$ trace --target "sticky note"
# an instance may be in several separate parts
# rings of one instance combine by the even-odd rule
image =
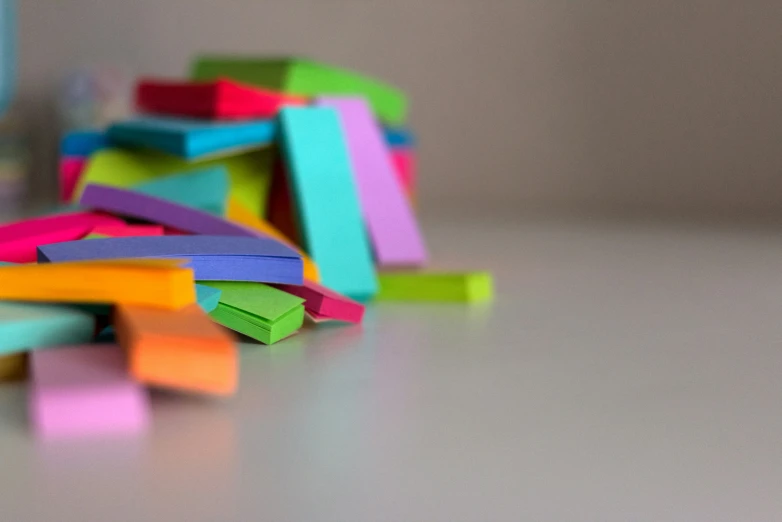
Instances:
[[[90,233],[91,236],[116,237],[158,236],[163,235],[164,231],[163,227],[158,225],[125,225],[123,226],[98,226],[93,228]]]
[[[427,262],[427,250],[413,210],[402,186],[398,181],[394,166],[380,129],[376,122],[366,101],[359,98],[320,98],[316,103],[321,106],[331,107],[339,112],[346,137],[364,218],[372,243],[377,264],[381,267],[410,266],[421,266]]]
[[[412,271],[408,272],[391,272],[379,274],[380,290],[376,299],[387,301],[421,301],[444,302],[484,302],[493,300],[493,282],[491,274],[487,272],[419,272]]]
[[[303,325],[304,310],[303,299],[263,284],[231,282],[214,283],[209,281],[202,284],[221,290],[220,305],[209,314],[219,324],[266,344],[272,344],[296,332]]]
[[[75,308],[51,305],[10,302],[0,302],[0,354],[4,355],[18,353],[23,351],[65,344],[89,342],[94,333],[95,318],[90,314]]]
[[[119,218],[87,212],[77,212],[22,220],[0,225],[0,260],[9,262],[20,263],[34,262],[36,258],[36,248],[40,245],[62,241],[69,241],[81,238],[90,232],[94,227],[104,225],[121,226],[126,223]]]
[[[307,103],[307,98],[289,95],[267,89],[250,86],[224,79],[219,79],[214,81],[204,82],[187,82],[164,80],[142,80],[136,87],[136,105],[143,112],[154,114],[228,120],[239,119],[257,119],[274,117],[281,107],[289,105],[303,105]]]
[[[207,313],[211,312],[218,306],[221,293],[220,289],[213,288],[208,286],[196,284],[196,296],[197,302],[201,309]]]
[[[246,227],[277,240],[293,249],[301,256],[304,269],[304,278],[315,282],[319,281],[319,274],[317,266],[312,259],[301,250],[289,239],[281,232],[269,222],[254,215],[236,199],[232,198],[228,201],[227,218]]]
[[[70,201],[77,183],[86,165],[87,161],[84,157],[62,157],[59,163],[59,201],[64,202]]]
[[[145,194],[186,206],[195,208],[214,215],[221,216],[225,215],[230,182],[226,169],[221,166],[211,166],[191,171],[166,175],[132,186],[133,190]]]
[[[84,130],[80,131],[74,131],[66,133],[61,140],[60,145],[60,154],[62,157],[69,156],[88,157],[95,152],[108,146],[107,138],[104,132],[96,130]]]
[[[154,258],[185,258],[199,280],[218,280],[271,282],[299,284],[303,281],[302,260],[294,250],[272,239],[225,236],[149,236],[100,239],[85,241],[66,242],[39,247],[39,262],[59,263],[69,261]]]
[[[318,266],[322,284],[354,299],[367,300],[377,292],[377,284],[370,246],[365,229],[346,145],[337,113],[327,108],[284,108],[280,116],[280,131],[290,187],[299,218],[299,225],[305,249]]]
[[[27,364],[28,358],[26,353],[17,353],[8,355],[0,356],[0,382],[11,382],[23,380],[27,379]]]
[[[391,156],[398,182],[403,187],[405,194],[414,206],[417,181],[417,156],[414,149],[406,148],[395,148],[391,150]]]
[[[351,96],[361,96],[367,98],[380,119],[392,125],[399,125],[405,121],[407,106],[407,100],[403,92],[387,83],[340,68],[302,58],[270,57],[214,56],[204,56],[197,58],[192,67],[191,78],[198,80],[212,80],[220,78],[227,78],[252,85],[268,88],[296,95],[312,97],[326,95]]]
[[[387,145],[392,148],[404,147],[405,148],[411,148],[416,146],[417,142],[415,135],[411,129],[404,127],[385,127],[383,130],[384,134],[384,138]]]
[[[232,154],[242,150],[264,147],[270,145],[275,135],[275,126],[273,121],[268,120],[234,123],[220,123],[174,118],[146,117],[115,123],[108,128],[108,136],[111,144],[129,147],[143,147],[165,152],[189,160]]]
[[[87,184],[92,183],[129,188],[136,184],[151,180],[159,176],[181,172],[196,170],[219,165],[226,169],[230,178],[230,194],[257,215],[264,215],[266,202],[271,183],[272,163],[272,149],[266,148],[232,156],[190,163],[185,160],[165,154],[138,150],[107,149],[96,154],[91,157],[80,178],[74,191],[74,199],[78,200]]]
[[[260,237],[258,233],[221,217],[197,209],[131,190],[101,185],[90,184],[85,189],[80,200],[80,206],[144,220],[174,228],[179,230],[196,234],[253,237]]]
[[[196,305],[174,312],[135,306],[119,305],[116,311],[115,327],[118,342],[128,353],[130,373],[136,380],[154,386],[207,394],[230,395],[236,391],[238,379],[238,350],[231,336],[217,325]]]
[[[116,260],[84,262],[16,265],[0,267],[0,300],[39,301],[66,303],[127,303],[173,309],[177,309],[195,302],[195,292],[193,282],[193,271],[180,266],[182,260]],[[86,245],[107,240],[78,241]]]
[[[299,297],[305,300],[304,305],[307,313],[320,320],[335,320],[353,323],[361,323],[365,308],[363,304],[354,301],[312,281],[305,281],[303,285],[274,285],[274,287],[285,292]]]
[[[44,439],[122,434],[131,435],[144,431],[149,424],[149,399],[142,385],[132,380],[129,376],[123,351],[116,345],[77,345],[36,352],[30,355],[29,416],[36,434]]]

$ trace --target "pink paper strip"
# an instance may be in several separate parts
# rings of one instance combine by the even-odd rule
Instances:
[[[273,286],[281,290],[301,298],[305,299],[305,311],[317,322],[328,320],[335,320],[353,323],[361,323],[365,309],[364,305],[315,282],[305,280],[304,284],[300,286],[296,285],[277,284]]]
[[[160,236],[164,235],[164,227],[157,225],[127,225],[122,227],[112,226],[99,226],[92,229],[90,233],[104,235],[112,237],[128,237],[151,236]]]
[[[37,247],[41,245],[81,239],[97,226],[105,225],[112,226],[125,226],[124,221],[116,217],[88,212],[73,213],[56,215],[18,221],[0,226],[0,261],[19,263],[28,263],[37,261]]]
[[[421,266],[427,262],[427,251],[412,208],[402,186],[398,181],[385,139],[366,101],[360,98],[337,98],[327,97],[318,99],[317,105],[334,108],[339,112],[347,141],[354,173],[360,196],[363,215],[372,241],[377,264],[381,267],[408,266]]]
[[[59,165],[59,182],[60,192],[59,197],[61,202],[70,202],[72,198],[75,188],[87,163],[86,158],[74,156],[70,156],[61,158]]]
[[[411,148],[401,147],[391,148],[391,155],[398,181],[404,187],[406,195],[412,202],[414,199],[416,186],[417,170],[417,160],[415,150]]]
[[[70,436],[96,436],[110,433],[133,434],[143,430],[148,424],[148,398],[143,387],[129,377],[124,353],[120,347],[113,345],[83,345],[60,347],[36,351],[31,354],[31,385],[29,399],[30,416],[37,433],[44,438],[56,438]]]

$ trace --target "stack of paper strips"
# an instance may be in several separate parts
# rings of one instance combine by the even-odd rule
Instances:
[[[66,242],[39,247],[39,262],[60,263],[70,261],[103,260],[133,258],[186,258],[197,279],[213,281],[248,281],[299,284],[303,281],[303,269],[301,259],[295,251],[283,244],[270,239],[227,236],[150,236],[146,237],[125,237]]]
[[[168,153],[187,159],[194,159],[227,154],[242,150],[267,146],[272,142],[275,130],[273,122],[264,120],[245,123],[206,123],[193,120],[150,117],[116,123],[109,128],[108,137],[112,144],[124,146],[148,148]]]
[[[224,326],[266,344],[272,344],[291,335],[301,327],[304,317],[303,299],[263,284],[232,282],[219,283],[207,282],[205,284],[221,291],[219,306],[210,313],[211,317]]]
[[[210,82],[189,82],[141,80],[136,91],[136,103],[138,108],[146,113],[229,120],[236,119],[273,118],[281,107],[291,105],[306,105],[307,98],[283,94],[279,92],[244,85],[223,79]]]
[[[106,261],[87,261],[63,263],[0,266],[0,299],[6,300],[69,303],[123,303],[171,309],[178,309],[195,302],[193,271],[181,266],[182,260],[158,260],[121,259]],[[82,241],[83,245],[113,240]]]
[[[236,391],[238,380],[238,355],[234,340],[210,320],[208,316],[196,305],[176,311],[169,311],[126,305],[118,305],[116,313],[116,326],[118,342],[128,353],[131,374],[139,381],[155,386],[209,394],[230,395]]]
[[[8,262],[24,263],[36,261],[36,249],[39,245],[79,239],[91,232],[97,226],[123,226],[126,222],[115,217],[86,212],[77,212],[18,221],[0,226],[0,260]]]
[[[484,272],[452,272],[432,273],[411,271],[409,272],[395,272],[383,273],[379,274],[380,290],[377,300],[402,301],[484,302],[493,299],[493,284],[491,274]]]
[[[72,307],[0,301],[0,355],[54,346],[61,344],[84,343],[91,341],[95,327],[95,317],[91,314]]]
[[[130,378],[126,369],[125,355],[117,345],[80,345],[36,352],[31,355],[31,384],[29,394],[30,418],[37,433],[44,438],[60,438],[86,435],[133,434],[143,431],[148,422],[148,397],[144,388]]]
[[[294,95],[313,97],[326,95],[349,96],[361,96],[366,98],[372,106],[379,119],[390,124],[402,124],[406,116],[407,100],[403,92],[395,87],[371,78],[333,66],[300,58],[268,58],[217,56],[206,56],[197,59],[192,66],[192,77],[197,80],[213,80],[225,78]]]
[[[226,397],[238,391],[240,355],[234,331],[249,350],[280,342],[304,328],[312,329],[315,351],[321,322],[361,324],[371,300],[480,303],[492,299],[492,278],[487,272],[427,273],[428,250],[412,204],[416,186],[414,134],[405,124],[407,100],[403,92],[383,82],[311,60],[217,57],[196,59],[192,79],[140,80],[135,91],[140,117],[114,123],[107,129],[68,132],[60,143],[60,209],[0,226],[0,380],[29,379],[29,422],[42,439],[138,434],[150,425],[148,388],[163,388],[171,392]]]
[[[354,301],[314,282],[306,281],[301,286],[291,285],[275,285],[276,288],[305,300],[305,308],[308,315],[318,322],[329,320],[341,321],[351,323],[361,323],[365,308],[363,304]]]

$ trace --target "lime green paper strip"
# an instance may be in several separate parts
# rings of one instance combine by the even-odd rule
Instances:
[[[438,273],[409,271],[411,272],[394,272],[380,273],[378,277],[380,290],[376,298],[380,300],[389,301],[457,302],[485,302],[493,299],[493,278],[489,272],[467,272],[463,273],[449,272]]]
[[[350,71],[329,65],[301,58],[259,58],[235,56],[205,56],[197,59],[192,67],[192,78],[196,80],[214,80],[220,78],[226,78],[295,95],[312,97],[329,95],[338,96],[363,96],[368,100],[378,118],[389,124],[396,125],[404,123],[407,109],[407,100],[405,94],[399,89],[381,81]]]
[[[174,173],[198,171],[208,167],[223,166],[226,170],[231,181],[230,194],[259,216],[264,216],[271,181],[272,163],[272,153],[270,149],[259,150],[222,158],[192,163],[172,156],[145,151],[132,151],[120,149],[106,149],[94,154],[90,159],[74,191],[74,201],[77,201],[87,183],[94,183],[126,188],[153,180],[161,176]]]

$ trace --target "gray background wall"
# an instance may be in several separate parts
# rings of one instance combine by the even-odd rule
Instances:
[[[21,78],[25,104],[41,133],[52,128],[49,103],[57,82],[68,68],[85,63],[123,63],[142,73],[173,75],[184,73],[190,56],[200,50],[306,54],[382,77],[408,90],[414,101],[412,123],[420,132],[423,203],[427,208],[472,212],[475,207],[521,212],[643,213],[676,215],[763,216],[782,214],[782,14],[780,0],[186,0],[21,0]]]

